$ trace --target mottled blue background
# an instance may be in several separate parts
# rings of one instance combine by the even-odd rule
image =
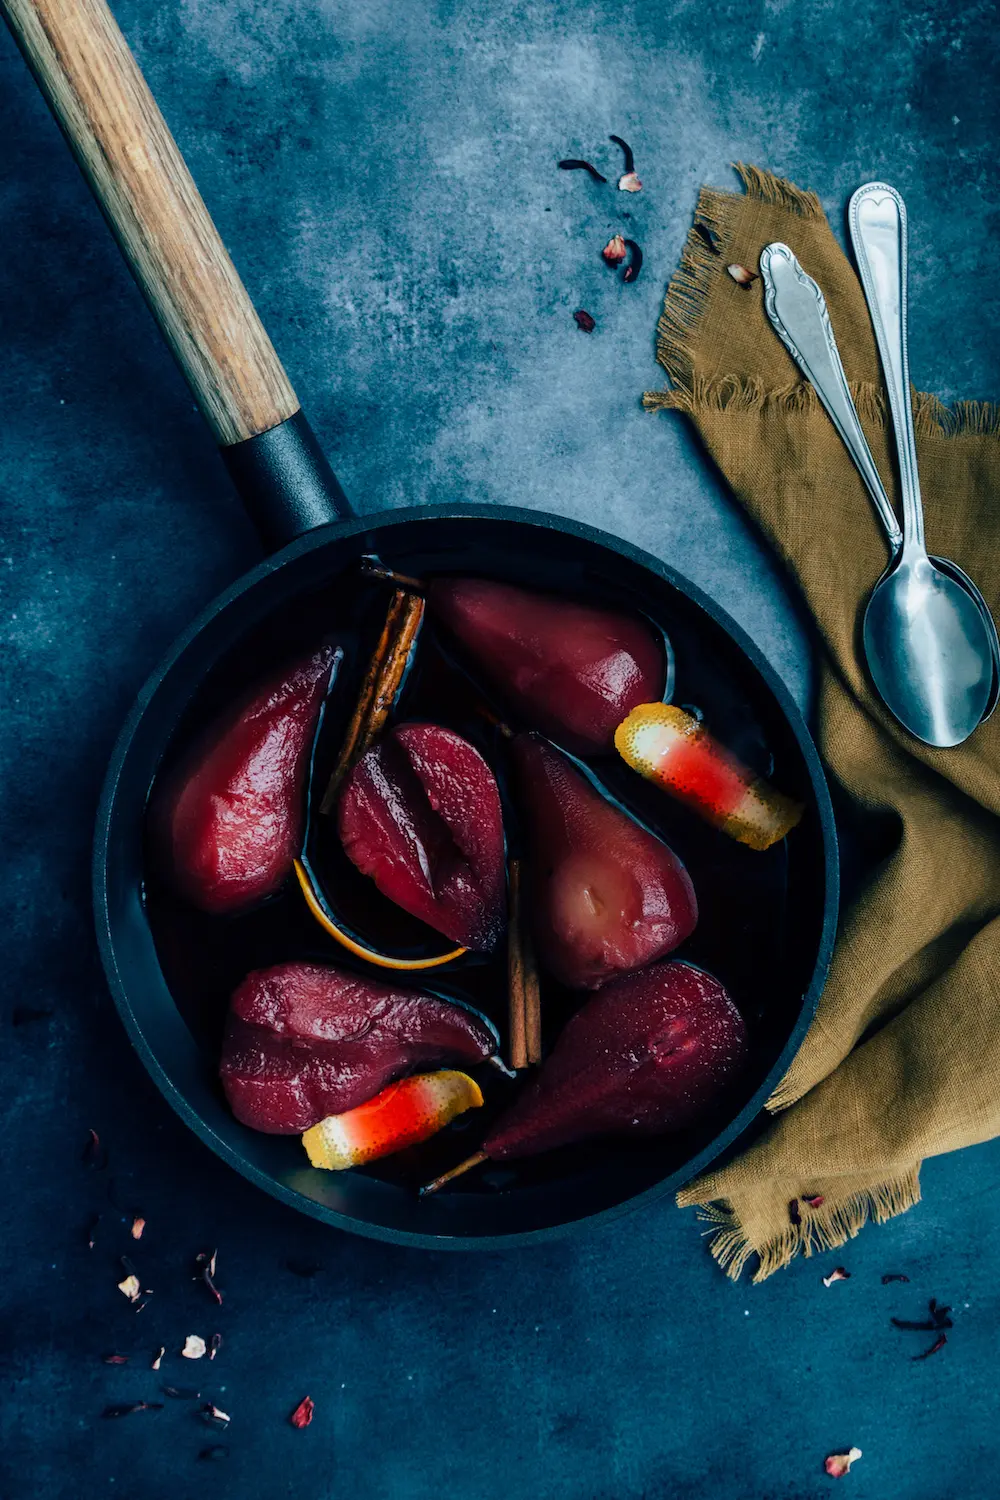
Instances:
[[[664,1204],[593,1236],[531,1251],[463,1257],[401,1251],[341,1236],[278,1206],[236,1177],[181,1128],[131,1055],[99,973],[89,914],[88,845],[101,772],[125,708],[177,630],[258,554],[205,430],[17,53],[0,35],[2,442],[0,446],[0,640],[2,644],[2,1154],[8,1191],[0,1236],[0,1493],[5,1499],[259,1497],[448,1500],[812,1500],[829,1492],[823,1455],[856,1442],[865,1456],[842,1486],[856,1500],[977,1500],[997,1494],[996,1344],[1000,1145],[927,1164],[922,1206],[832,1255],[799,1264],[759,1288],[725,1282],[704,1252],[696,1219]],[[996,16],[988,3],[808,0],[545,3],[463,0],[120,0],[116,10],[347,490],[361,511],[439,499],[506,501],[577,515],[643,544],[705,586],[750,630],[805,703],[809,652],[778,578],[677,419],[642,414],[638,396],[661,379],[652,351],[658,306],[703,181],[729,185],[731,159],[756,161],[818,191],[838,227],[849,191],[880,174],[902,189],[911,211],[913,379],[942,396],[998,396]],[[166,1380],[198,1386],[233,1415],[224,1439],[199,1424],[188,1403],[105,1423],[105,1404],[157,1395],[148,1357],[164,1342]],[[633,140],[645,191],[630,198],[553,167],[567,153],[619,166],[609,131]],[[914,1317],[932,1294],[957,1307],[947,1349],[927,1363],[908,1362],[925,1340],[890,1329],[890,1313]],[[134,1259],[155,1295],[137,1318],[114,1287],[127,1233],[108,1198],[149,1220]],[[623,288],[596,255],[609,232],[626,226],[647,252],[641,280]],[[188,1279],[193,1252],[218,1244],[222,1310]],[[176,1358],[184,1334],[220,1329],[226,1344],[213,1366]],[[91,1125],[112,1149],[108,1173],[85,1172],[78,1153]],[[284,1418],[307,1391],[318,1403],[311,1429],[295,1433]],[[231,1449],[226,1463],[198,1462],[198,1450],[220,1440]],[[853,1279],[824,1290],[819,1277],[840,1260]],[[599,320],[589,339],[570,320],[580,305]],[[92,1252],[83,1227],[96,1208],[105,1214]],[[122,1369],[99,1363],[114,1348],[135,1355]],[[880,1286],[885,1270],[907,1272],[910,1286]]]

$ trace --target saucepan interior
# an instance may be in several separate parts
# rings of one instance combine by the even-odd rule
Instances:
[[[221,1157],[275,1196],[326,1222],[370,1236],[413,1244],[465,1248],[549,1237],[586,1221],[611,1216],[679,1185],[725,1148],[753,1118],[787,1066],[810,1022],[829,961],[838,903],[836,849],[827,788],[815,750],[791,698],[759,653],[727,616],[668,568],[630,546],[564,519],[506,508],[423,509],[325,527],[297,541],[228,591],[192,627],[144,689],[118,743],[102,799],[95,857],[95,896],[102,954],[118,1008],[143,1061],[174,1108]],[[675,700],[700,708],[721,736],[807,805],[803,821],[784,844],[760,855],[714,832],[613,761],[596,768],[609,789],[665,837],[687,863],[699,895],[702,919],[681,954],[720,976],[749,1023],[752,1054],[741,1083],[714,1119],[682,1135],[641,1142],[600,1141],[552,1153],[517,1168],[483,1173],[422,1202],[395,1169],[330,1173],[309,1168],[297,1139],[260,1135],[238,1124],[225,1105],[217,1080],[218,1046],[227,995],[248,969],[297,957],[340,963],[345,955],[288,894],[272,911],[217,940],[162,901],[144,849],[144,810],[157,771],[219,707],[271,666],[325,638],[345,644],[345,685],[363,653],[357,563],[368,553],[409,574],[452,572],[485,575],[646,613],[666,632],[676,664]],[[480,980],[473,965],[442,980],[439,988],[484,1007]]]

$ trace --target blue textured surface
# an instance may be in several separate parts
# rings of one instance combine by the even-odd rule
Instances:
[[[829,1492],[822,1456],[856,1442],[866,1455],[842,1485],[856,1499],[977,1500],[996,1494],[995,1339],[1000,1146],[927,1164],[922,1206],[829,1256],[798,1264],[760,1288],[726,1283],[703,1251],[694,1218],[663,1205],[589,1239],[504,1255],[452,1257],[400,1251],[339,1236],[280,1208],[231,1174],[180,1127],[131,1056],[98,971],[87,900],[89,836],[103,765],[128,701],[179,627],[257,553],[204,429],[13,46],[0,36],[0,137],[14,144],[0,188],[4,442],[0,465],[3,889],[0,1121],[9,1195],[0,1246],[0,1495],[10,1500],[121,1495],[166,1500],[204,1495],[569,1500],[812,1500]],[[835,218],[859,181],[884,175],[905,193],[912,221],[913,378],[944,397],[1000,395],[997,361],[995,28],[988,4],[900,3],[511,4],[509,0],[267,0],[123,0],[116,10],[345,486],[360,510],[457,497],[554,509],[611,528],[665,557],[710,591],[754,634],[803,702],[808,694],[808,649],[782,585],[678,420],[643,415],[638,395],[659,381],[651,332],[702,181],[729,183],[728,161],[745,157],[817,190]],[[200,1425],[189,1402],[104,1423],[105,1404],[157,1395],[148,1359],[162,1342],[166,1382],[197,1386],[233,1415],[224,1437]],[[559,156],[585,154],[618,171],[611,130],[633,140],[645,191],[631,198],[553,169]],[[917,1316],[930,1295],[957,1306],[949,1346],[929,1362],[910,1364],[924,1337],[892,1331],[888,1315]],[[610,231],[626,228],[647,252],[641,280],[624,288],[597,255]],[[154,1296],[138,1319],[115,1288],[118,1253],[131,1250]],[[219,1245],[220,1311],[188,1276],[193,1252]],[[177,1358],[185,1334],[221,1330],[226,1342],[214,1365]],[[112,1148],[107,1174],[80,1166],[81,1139],[93,1124]],[[311,1429],[294,1433],[284,1418],[307,1391],[318,1403]],[[108,1200],[109,1182],[119,1205],[149,1220],[138,1247]],[[198,1450],[220,1441],[231,1449],[225,1464],[198,1463]],[[819,1277],[840,1261],[853,1278],[824,1290]],[[570,320],[581,305],[599,320],[589,339]],[[92,1210],[105,1214],[92,1252],[83,1229]],[[111,1348],[134,1355],[121,1369],[99,1362]],[[881,1287],[882,1271],[905,1271],[911,1284]],[[53,1012],[12,1025],[20,1006]]]

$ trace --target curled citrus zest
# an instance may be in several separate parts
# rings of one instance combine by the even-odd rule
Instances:
[[[390,1084],[372,1099],[343,1113],[327,1117],[304,1133],[301,1139],[313,1166],[328,1170],[345,1170],[388,1155],[429,1139],[462,1112],[483,1106],[483,1095],[477,1083],[468,1074],[455,1070],[411,1076]]]
[[[467,953],[467,948],[460,947],[442,954],[421,958],[403,958],[379,952],[358,941],[337,925],[318,897],[309,874],[301,859],[294,859],[295,873],[309,910],[325,931],[352,954],[379,967],[400,971],[415,971],[436,968],[453,961]]]
[[[615,747],[631,768],[678,799],[737,841],[761,852],[785,837],[801,820],[805,806],[780,792],[748,768],[710,734],[700,721],[676,705],[660,702],[636,706],[615,731]]]

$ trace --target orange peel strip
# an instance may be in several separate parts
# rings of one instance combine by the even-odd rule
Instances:
[[[453,961],[466,953],[468,949],[460,947],[439,955],[411,959],[398,957],[375,950],[362,943],[339,927],[318,897],[309,874],[300,858],[293,861],[295,873],[309,911],[326,932],[352,954],[376,966],[397,971],[415,971],[436,968]]]
[[[710,734],[698,720],[676,705],[659,702],[635,707],[615,731],[615,748],[630,767],[677,798],[734,839],[760,852],[784,838],[803,817],[804,805],[779,792],[746,767]]]
[[[369,1101],[339,1115],[329,1116],[305,1132],[301,1138],[313,1167],[338,1171],[361,1165],[429,1139],[462,1112],[483,1106],[483,1094],[471,1076],[454,1069],[417,1075],[392,1083]]]

